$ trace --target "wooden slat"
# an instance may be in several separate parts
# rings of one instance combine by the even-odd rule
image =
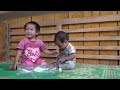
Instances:
[[[96,28],[92,28],[78,29],[66,29],[60,31],[65,31],[67,33],[73,33],[86,32],[100,32],[113,31],[120,31],[120,26],[116,27],[106,27]],[[46,30],[48,31],[42,30],[40,31],[40,35],[43,34],[54,34],[60,30],[61,29],[57,30]],[[10,35],[25,35],[24,31],[23,33],[19,32],[20,33],[16,32],[11,32]],[[60,28],[62,27],[57,27]]]
[[[99,50],[84,50],[84,54],[87,55],[99,55]],[[84,24],[84,28],[88,27],[87,28],[89,27],[92,28],[99,28],[99,23],[91,23],[87,24]],[[84,59],[84,62],[90,64],[99,64],[99,58],[98,60],[96,59],[97,60],[89,59]],[[88,36],[86,37],[90,36],[88,37],[94,36],[99,37],[99,32],[89,32],[91,33],[87,32],[88,33],[84,33],[84,37]],[[84,42],[84,46],[99,46],[99,41],[95,41],[97,42]],[[91,17],[95,16],[99,16],[99,11],[91,11],[91,16],[90,14]]]
[[[102,59],[115,60],[120,60],[120,56],[116,56],[108,55],[76,55],[78,59],[79,58],[92,59]]]
[[[100,41],[99,45],[102,46],[106,46],[113,44],[115,44],[113,43],[117,41],[112,42],[110,41],[104,42],[106,41]],[[114,26],[112,24],[110,25],[111,22],[106,22],[102,23],[99,23],[99,27],[107,27],[112,26],[110,27]],[[109,36],[113,35],[114,32],[100,32],[99,35],[102,36]],[[98,53],[101,55],[111,55],[114,54],[108,51],[103,50]],[[110,64],[110,60],[108,60],[102,59],[104,60],[100,60],[99,64],[105,64],[109,65]],[[106,11],[100,11],[99,14],[100,16],[107,15],[109,15],[107,14],[111,12],[108,11],[104,12]],[[114,23],[113,21],[112,23]],[[114,36],[116,36],[115,34]],[[112,14],[113,13],[111,13],[111,14]],[[111,33],[111,34],[110,35],[110,33]],[[108,44],[109,45],[107,45],[107,44]]]
[[[78,18],[66,19],[62,20],[58,20],[54,21],[55,20],[51,21],[49,21],[37,22],[41,25],[39,26],[48,26],[55,25],[68,24],[72,24],[85,23],[89,23],[102,22],[115,21],[120,21],[120,15],[105,15],[103,16],[89,17]],[[23,25],[26,23],[22,23],[18,24],[12,24],[11,23],[10,28],[14,28],[23,27]]]
[[[108,55],[79,55],[81,54],[78,55],[77,53],[76,58],[78,58],[91,59],[101,59],[114,60],[120,60],[120,56],[116,56]],[[57,56],[51,55],[43,55],[40,57],[55,57]]]
[[[88,23],[101,22],[115,21],[120,21],[120,15],[105,15],[103,16],[89,17],[78,18],[74,18],[70,19],[59,20],[48,22],[45,21],[43,22],[38,23],[42,26],[56,25],[63,24],[73,24],[84,23]]]
[[[109,41],[107,40],[111,41],[116,40],[120,40],[120,36],[105,36],[101,37],[86,37],[74,38],[70,38],[69,42],[70,41]],[[54,41],[54,39],[52,38],[44,38],[46,39],[42,39],[42,41],[49,42]],[[21,39],[14,40],[10,39],[10,42],[19,42]]]
[[[111,40],[109,41],[116,40],[120,40],[120,37],[118,36],[105,36],[101,37],[86,37],[74,38],[70,38],[70,41],[105,41],[108,40],[106,41]]]
[[[19,36],[24,35],[26,34],[22,32],[17,33],[19,32],[10,32],[10,35],[18,35],[16,36],[21,35]]]
[[[79,49],[82,50],[82,49],[87,50],[120,50],[120,46],[75,46],[75,48],[79,50]]]
[[[6,57],[6,61],[9,60],[10,60],[10,30],[12,29],[9,28],[9,24],[7,24],[6,31],[7,36],[6,39],[7,40],[6,45],[6,52],[7,50]]]
[[[74,47],[78,50],[120,50],[120,46],[76,46]],[[47,49],[57,49],[57,47],[53,46],[47,46]],[[10,47],[11,50],[17,49],[14,47]]]
[[[77,29],[65,29],[60,31],[65,31],[67,33],[77,33],[81,32],[79,33],[86,32],[99,32],[112,31],[120,31],[120,26],[115,26],[117,27],[107,27],[95,28],[91,28]],[[45,31],[41,30],[40,34],[54,34],[58,31],[60,30],[53,30],[55,31],[51,30]]]
[[[77,54],[76,57],[77,58],[92,59],[101,59],[114,60],[120,60],[120,56],[116,56],[108,55],[83,55]],[[53,55],[48,55],[42,54],[41,57],[51,57],[55,58],[57,56]],[[15,54],[11,53],[10,56],[15,56]]]
[[[107,22],[103,23],[100,23],[100,27],[114,27],[118,25],[118,22]],[[114,41],[110,42],[112,41],[108,41],[106,42],[100,42],[100,46],[110,46],[108,45],[114,46],[118,46],[118,41]],[[113,55],[117,56],[118,55],[118,51],[108,51],[102,50],[104,51],[100,51],[100,55]],[[100,36],[117,36],[117,34],[118,36],[117,31],[113,32],[100,32]],[[100,12],[101,17],[104,13],[104,15],[108,14],[106,15],[110,14],[112,15],[113,14],[117,14],[117,11],[111,11],[107,12]],[[110,65],[118,65],[118,61],[111,60],[107,62],[102,62],[104,63],[102,64],[107,63]],[[100,63],[101,63],[101,62],[100,61]]]
[[[57,29],[60,30],[62,29],[62,25],[57,25]]]
[[[47,49],[57,49],[57,47],[55,46],[47,46]],[[10,49],[16,49],[16,47],[12,47],[11,45]]]
[[[41,57],[53,57],[53,58],[57,56],[53,55],[41,54]],[[16,53],[10,53],[10,56],[16,56]]]

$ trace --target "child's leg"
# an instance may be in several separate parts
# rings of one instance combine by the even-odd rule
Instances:
[[[48,64],[44,61],[46,60],[37,59],[39,60],[36,60],[35,64],[38,65],[44,65]]]
[[[59,67],[63,69],[64,70],[70,70],[74,68],[75,68],[75,63],[76,65],[75,61],[66,61],[68,62],[60,63],[59,62]]]
[[[54,66],[59,68],[59,62],[55,61],[57,62],[55,62],[50,63]]]
[[[29,60],[26,60],[22,63],[29,67],[33,67],[34,65],[34,63],[33,62]]]

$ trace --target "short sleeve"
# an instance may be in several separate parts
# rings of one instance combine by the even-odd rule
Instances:
[[[18,44],[17,49],[22,49],[23,51],[25,43],[24,40],[21,40]]]
[[[70,46],[68,50],[69,50],[69,54],[76,53],[76,50],[74,46]]]
[[[43,52],[46,48],[46,46],[44,42],[42,41],[41,40],[40,47],[40,51]]]

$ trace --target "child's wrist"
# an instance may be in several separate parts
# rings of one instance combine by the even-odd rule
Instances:
[[[67,58],[66,56],[64,60],[65,60],[66,62]]]

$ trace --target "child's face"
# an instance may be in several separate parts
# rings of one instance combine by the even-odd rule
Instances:
[[[60,40],[56,40],[55,43],[59,48],[59,49],[63,49],[67,46],[68,42],[69,41],[66,41],[62,42],[64,43],[60,42]]]
[[[38,34],[35,29],[35,25],[31,24],[27,24],[26,26],[25,33],[27,37],[31,39],[32,38],[36,37],[37,33]]]

